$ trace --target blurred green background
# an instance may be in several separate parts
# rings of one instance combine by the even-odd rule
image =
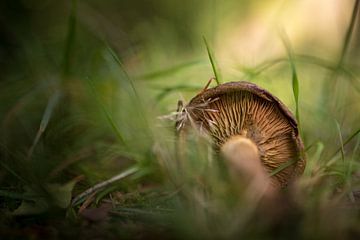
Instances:
[[[6,236],[28,236],[21,229],[34,221],[15,218],[13,212],[22,207],[16,215],[45,213],[46,219],[63,219],[63,208],[67,209],[67,217],[77,219],[78,208],[69,208],[70,197],[135,165],[137,171],[130,177],[97,193],[97,200],[90,201],[90,205],[98,206],[102,199],[113,198],[112,192],[125,195],[136,192],[137,197],[120,197],[121,201],[112,200],[114,205],[127,201],[134,206],[163,206],[155,192],[171,188],[169,183],[176,173],[173,122],[158,119],[175,111],[178,99],[188,101],[205,86],[214,75],[203,38],[206,39],[213,54],[223,82],[243,80],[253,82],[267,89],[280,99],[295,113],[294,75],[299,83],[299,98],[298,105],[301,132],[309,160],[304,180],[310,182],[319,169],[324,170],[321,176],[328,176],[324,182],[328,196],[337,191],[355,200],[359,179],[358,152],[360,71],[360,26],[358,2],[353,0],[283,1],[215,0],[179,1],[159,0],[105,1],[1,0],[0,5],[0,159],[0,205],[4,224],[1,230]],[[332,231],[326,232],[321,224],[329,226],[327,220],[312,229],[306,214],[312,211],[316,217],[323,198],[315,184],[307,194],[315,197],[305,200],[301,208],[305,217],[295,221],[304,221],[303,236],[321,237],[334,236]],[[350,237],[359,219],[346,215],[334,230],[338,236]],[[113,236],[146,231],[146,226],[130,228],[124,225]],[[189,226],[175,228],[186,236],[191,235],[191,223],[173,219]],[[201,159],[201,146],[188,159]],[[270,236],[267,232],[257,235],[249,230],[244,236]],[[179,208],[178,198],[170,203],[172,209]],[[43,217],[39,225],[51,225]],[[11,223],[18,230],[9,231]],[[40,237],[35,229],[32,236]],[[282,236],[288,236],[285,230]]]

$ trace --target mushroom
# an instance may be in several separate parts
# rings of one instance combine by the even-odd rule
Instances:
[[[280,100],[267,91],[252,83],[241,81],[224,83],[213,88],[205,89],[194,97],[189,103],[180,110],[176,125],[180,135],[185,134],[191,129],[195,128],[211,136],[215,151],[220,152],[230,162],[230,167],[257,179],[264,179],[264,175],[268,178],[273,171],[278,172],[272,176],[269,183],[277,188],[284,187],[304,171],[305,164],[304,147],[298,131],[297,123],[292,114]]]

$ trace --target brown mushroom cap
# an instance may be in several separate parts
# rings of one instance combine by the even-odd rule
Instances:
[[[183,111],[187,116],[177,122],[178,130],[183,131],[191,126],[195,126],[203,130],[211,136],[214,142],[215,147],[218,151],[227,141],[235,136],[240,136],[248,138],[256,145],[260,159],[267,172],[270,173],[289,161],[294,162],[273,176],[276,185],[283,187],[295,176],[302,174],[305,166],[305,158],[303,152],[304,147],[299,135],[298,130],[297,123],[292,114],[281,101],[265,90],[252,83],[242,81],[240,82],[230,82],[203,91],[193,98]]]

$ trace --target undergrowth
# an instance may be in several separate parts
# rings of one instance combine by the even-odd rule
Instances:
[[[14,35],[22,49],[8,56],[12,63],[7,65],[0,86],[1,100],[0,113],[0,234],[6,238],[121,238],[167,238],[230,239],[234,238],[255,239],[353,239],[359,237],[360,165],[359,158],[360,132],[358,103],[360,86],[357,56],[349,56],[350,46],[359,46],[354,34],[359,11],[359,1],[354,1],[353,11],[343,38],[338,57],[331,59],[296,50],[285,30],[281,30],[278,39],[283,45],[283,55],[275,57],[271,56],[257,65],[234,63],[230,65],[216,57],[215,40],[202,35],[184,36],[188,41],[193,36],[196,52],[181,54],[185,45],[177,51],[173,42],[162,49],[155,45],[153,38],[161,40],[162,36],[150,36],[143,48],[132,49],[132,45],[120,46],[110,37],[93,30],[87,22],[92,20],[85,15],[96,17],[93,5],[74,0],[71,4],[62,6],[69,15],[67,22],[62,22],[66,37],[50,46],[32,36],[22,39],[20,33]],[[250,189],[243,185],[241,192],[228,178],[228,172],[220,157],[213,152],[206,137],[193,134],[183,145],[179,144],[172,113],[176,112],[177,99],[183,100],[184,104],[203,89],[212,77],[211,87],[224,82],[244,80],[253,82],[279,94],[295,113],[305,145],[307,164],[303,176],[292,186],[281,191],[277,199],[268,202],[261,198],[249,200],[246,195]],[[173,51],[180,55],[177,59],[163,60],[162,52]],[[178,24],[179,18],[173,17],[173,24]],[[243,1],[244,6],[250,6],[249,1]],[[281,171],[286,165],[272,174]],[[106,22],[103,15],[100,20]]]

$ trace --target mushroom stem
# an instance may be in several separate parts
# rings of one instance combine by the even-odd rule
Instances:
[[[228,141],[225,142],[221,148],[221,151],[225,157],[234,168],[239,170],[242,172],[247,173],[246,175],[250,174],[250,176],[255,175],[258,171],[258,170],[262,169],[260,162],[260,157],[256,145],[250,139],[240,135],[232,136]]]
[[[221,150],[222,153],[230,166],[231,175],[238,181],[244,181],[248,183],[252,193],[248,193],[253,197],[257,197],[265,195],[272,195],[270,180],[263,167],[261,163],[259,152],[257,147],[253,141],[246,137],[238,135],[232,137],[222,145]]]

